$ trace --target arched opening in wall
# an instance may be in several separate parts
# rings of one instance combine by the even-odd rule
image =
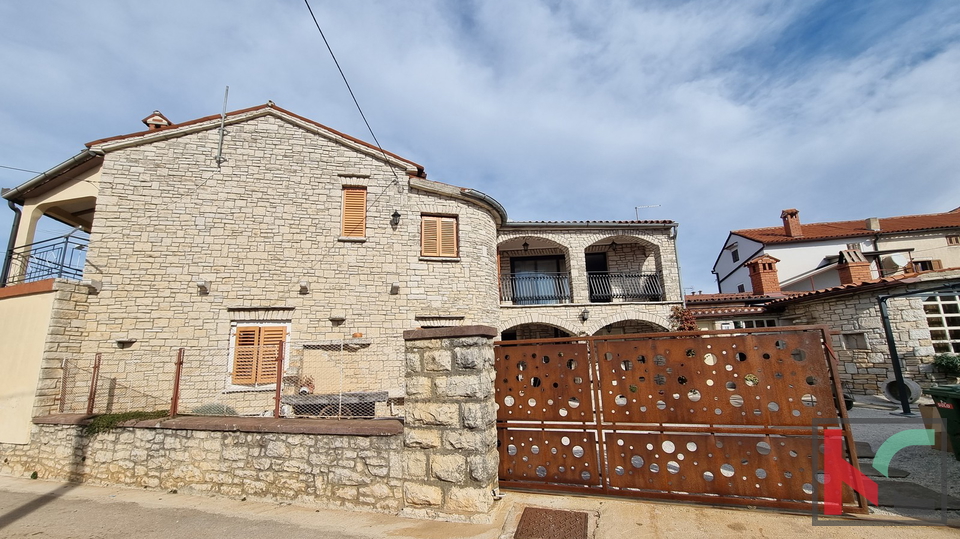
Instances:
[[[573,301],[570,283],[570,269],[569,250],[562,245],[549,239],[533,236],[521,236],[505,240],[498,245],[499,278],[501,303],[519,305],[537,305],[567,303]]]
[[[585,248],[584,253],[589,287],[590,301],[594,303],[664,301],[664,292],[659,247],[637,236],[620,235],[606,237],[597,241]]]
[[[501,340],[512,340],[543,339],[572,337],[572,334],[561,328],[547,324],[537,323],[531,323],[514,326],[501,332]]]
[[[657,324],[641,320],[623,320],[608,325],[595,332],[593,336],[620,335],[646,333],[665,332],[669,330]]]

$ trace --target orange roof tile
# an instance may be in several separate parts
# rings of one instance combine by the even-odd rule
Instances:
[[[870,236],[880,234],[951,228],[960,228],[960,208],[949,212],[932,214],[879,218],[880,230],[876,231],[866,228],[866,219],[851,221],[844,221],[820,223],[802,223],[802,236],[790,237],[786,235],[783,226],[736,230],[730,233],[765,244],[777,244],[850,237]]]

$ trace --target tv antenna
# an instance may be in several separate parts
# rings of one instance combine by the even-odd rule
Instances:
[[[639,210],[642,209],[646,208],[661,207],[660,203],[655,205],[646,205],[636,206],[635,209],[636,216],[636,220],[640,221],[639,214]]]
[[[219,130],[219,139],[217,155],[215,157],[215,161],[219,169],[222,163],[226,161],[222,153],[225,130],[225,124],[229,86],[226,86],[225,90],[223,106],[221,117],[221,122]]]

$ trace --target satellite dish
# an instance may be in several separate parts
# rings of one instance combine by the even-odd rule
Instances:
[[[884,265],[894,267],[899,269],[905,266],[909,263],[909,260],[904,254],[896,253],[886,257],[883,261]]]

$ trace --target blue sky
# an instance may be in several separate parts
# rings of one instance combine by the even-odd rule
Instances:
[[[330,2],[310,2],[383,148],[423,164],[431,179],[478,189],[501,201],[513,220],[634,219],[636,205],[660,205],[639,210],[641,218],[679,221],[679,252],[686,289],[717,291],[710,268],[730,229],[778,225],[781,209],[798,207],[803,223],[946,211],[960,206],[960,4],[954,1],[652,2],[615,1]],[[43,172],[78,152],[87,141],[143,129],[139,120],[157,108],[175,123],[220,112],[224,87],[230,85],[230,110],[274,101],[280,106],[364,140],[371,140],[302,1],[65,2],[20,0],[0,3],[0,165]],[[12,187],[32,178],[31,174],[0,168],[0,187]],[[0,242],[6,243],[12,211],[0,206]]]

